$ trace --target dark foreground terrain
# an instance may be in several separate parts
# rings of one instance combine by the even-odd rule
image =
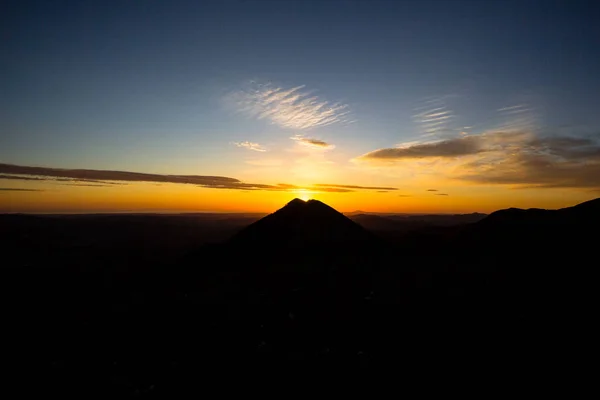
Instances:
[[[454,370],[465,364],[477,368],[538,368],[561,364],[566,357],[582,353],[590,303],[582,298],[589,292],[591,271],[597,267],[597,241],[595,230],[600,220],[600,199],[561,210],[502,210],[487,216],[479,215],[443,217],[421,222],[353,216],[357,223],[318,201],[295,200],[268,217],[203,215],[193,216],[0,216],[2,266],[3,320],[7,358],[19,386],[48,393],[102,394],[106,396],[199,393],[216,377],[232,377],[237,371],[247,376],[272,370],[335,371],[362,368],[414,371],[435,366]]]

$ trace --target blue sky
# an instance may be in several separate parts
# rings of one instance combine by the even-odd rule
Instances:
[[[508,129],[527,130],[539,137],[563,135],[597,138],[600,126],[600,52],[599,8],[591,2],[548,1],[145,1],[11,1],[3,3],[0,79],[0,159],[2,163],[67,168],[115,169],[153,173],[212,174],[248,178],[247,166],[289,158],[289,147],[317,139],[331,146],[327,160],[345,168],[356,158],[377,150]],[[289,110],[284,103],[267,113],[274,103],[258,104],[256,94],[271,90],[301,95]],[[336,109],[332,123],[300,125],[284,121],[299,112],[322,119],[325,108]],[[301,100],[311,100],[314,108],[298,108]]]

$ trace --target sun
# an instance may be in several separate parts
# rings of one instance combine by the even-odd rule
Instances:
[[[311,191],[306,189],[298,189],[294,191],[297,198],[298,198],[304,201],[307,201],[311,199]]]

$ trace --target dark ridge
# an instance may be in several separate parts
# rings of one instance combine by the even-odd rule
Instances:
[[[501,210],[494,212],[479,222],[480,225],[501,224],[531,224],[566,223],[570,224],[588,222],[592,219],[597,220],[600,215],[600,197],[577,205],[556,210],[550,210],[535,208],[526,209],[512,208]]]
[[[0,290],[7,299],[3,319],[6,329],[6,364],[17,366],[19,388],[35,386],[46,393],[99,393],[102,398],[148,396],[153,392],[179,397],[205,389],[205,383],[225,377],[231,382],[253,371],[330,371],[396,368],[422,371],[422,365],[444,366],[444,372],[456,367],[456,360],[487,370],[522,364],[529,370],[547,365],[553,368],[563,355],[586,354],[594,342],[593,320],[596,288],[595,266],[600,199],[558,210],[501,210],[474,224],[466,216],[462,226],[428,226],[396,237],[397,229],[381,240],[322,202],[295,200],[257,222],[255,217],[191,216],[51,216],[0,215],[0,251],[4,254]],[[364,215],[365,221],[413,226],[409,219]],[[449,216],[418,216],[438,224]]]

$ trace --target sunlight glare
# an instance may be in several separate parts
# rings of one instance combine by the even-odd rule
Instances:
[[[297,197],[302,200],[305,201],[307,201],[311,199],[311,191],[306,189],[299,189],[295,191]]]

